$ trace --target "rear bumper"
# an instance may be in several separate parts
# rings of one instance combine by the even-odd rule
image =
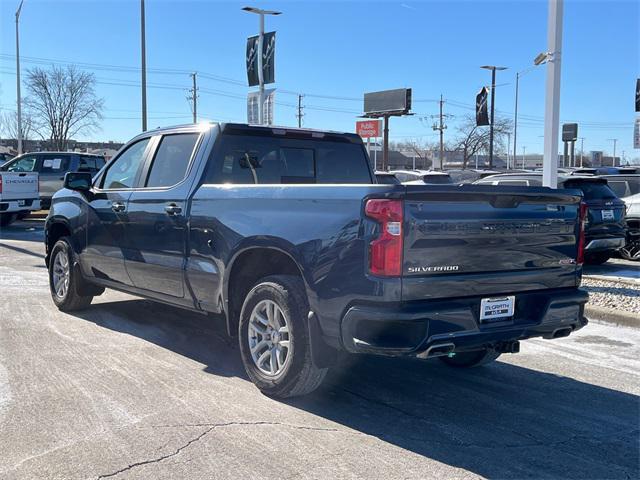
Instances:
[[[584,306],[588,299],[588,293],[578,289],[558,289],[515,294],[516,299],[514,316],[502,321],[480,324],[479,317],[481,297],[468,297],[443,301],[413,302],[409,305],[393,307],[366,305],[352,306],[343,317],[341,324],[342,343],[346,350],[355,353],[366,353],[395,356],[403,355],[425,357],[436,345],[453,344],[452,352],[485,348],[496,348],[508,343],[534,337],[554,338],[567,335],[587,325],[587,320],[584,316]]]
[[[585,249],[587,251],[597,251],[616,250],[624,246],[626,242],[626,238],[624,236],[622,237],[606,238],[594,239],[587,242]]]
[[[40,199],[13,199],[15,200],[0,201],[0,213],[12,213],[24,211],[31,211],[40,209]],[[22,205],[19,203],[22,202]]]

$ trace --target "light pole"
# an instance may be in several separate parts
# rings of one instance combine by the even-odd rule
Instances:
[[[522,169],[525,170],[525,160],[526,150],[526,146],[522,146]]]
[[[23,137],[21,113],[21,87],[20,68],[19,45],[19,19],[23,2],[25,0],[21,0],[18,8],[15,14],[16,32],[16,80],[17,102],[17,121],[18,143],[18,155],[23,154]]]
[[[548,53],[540,53],[534,60],[534,65],[527,68],[526,69],[516,73],[515,96],[514,123],[514,133],[513,154],[514,158],[516,157],[517,141],[518,108],[519,90],[519,79],[523,76],[528,73],[536,67],[544,63],[548,60]]]
[[[546,81],[544,137],[543,178],[543,185],[552,188],[557,188],[558,164],[558,139],[560,103],[561,58],[563,23],[563,0],[549,0],[548,5],[547,45],[548,59]]]
[[[264,24],[264,15],[280,15],[282,12],[261,9],[253,7],[243,7],[242,10],[250,13],[259,14],[259,26],[258,49],[258,69],[259,91],[259,103],[258,108],[259,122],[262,126],[263,122],[264,83],[263,68],[263,52]]]
[[[144,0],[141,0],[141,75],[141,90],[142,110],[142,130],[147,131],[147,109],[146,86],[146,52],[145,29],[145,9]]]
[[[489,169],[493,169],[493,148],[494,126],[495,97],[495,84],[496,70],[504,70],[508,67],[501,67],[488,65],[480,67],[484,69],[491,70],[492,74],[491,91],[491,103],[490,124],[489,147]]]
[[[580,160],[580,166],[582,169],[583,165],[583,155],[584,149],[583,151],[585,137],[580,137],[581,141]]]

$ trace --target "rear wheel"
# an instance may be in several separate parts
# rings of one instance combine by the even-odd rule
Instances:
[[[593,253],[585,255],[585,263],[593,265],[599,265],[607,262],[611,258],[611,254],[608,252],[601,253]]]
[[[63,237],[57,241],[52,250],[49,265],[49,279],[52,298],[59,310],[64,311],[69,311],[80,310],[88,307],[93,298],[93,295],[80,294],[83,290],[83,281],[74,262],[74,256],[72,248],[67,237]]]
[[[470,368],[485,365],[496,360],[501,354],[492,349],[483,349],[481,350],[456,353],[452,356],[442,356],[438,358],[446,364],[453,367],[464,368]]]
[[[319,386],[327,373],[327,369],[317,368],[312,362],[307,318],[309,310],[303,283],[299,277],[284,275],[275,275],[263,279],[247,294],[242,308],[239,326],[239,344],[244,367],[251,381],[264,393],[272,397],[283,398],[308,394]]]

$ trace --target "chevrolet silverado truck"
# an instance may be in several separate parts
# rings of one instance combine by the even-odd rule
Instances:
[[[26,217],[31,211],[40,210],[39,189],[39,180],[38,173],[28,172],[0,172],[0,227],[6,227],[16,219]]]
[[[551,339],[566,336],[587,324],[583,309],[589,295],[580,289],[584,248],[585,207],[579,191],[535,187],[464,185],[399,185],[377,184],[361,139],[354,134],[222,123],[157,129],[140,135],[127,144],[96,176],[81,172],[67,173],[64,188],[54,195],[46,225],[46,258],[53,301],[62,312],[85,308],[108,287],[203,314],[203,318],[224,321],[229,335],[236,337],[247,376],[267,395],[281,398],[309,393],[318,387],[340,352],[441,359],[451,367],[470,367],[490,363],[501,354],[518,352],[520,340],[536,337]]]

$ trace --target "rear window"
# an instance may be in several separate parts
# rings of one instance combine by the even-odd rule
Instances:
[[[618,179],[614,179],[608,178],[608,184],[611,189],[615,192],[618,197],[624,197],[636,194],[640,192],[640,178]]]
[[[239,184],[296,184],[300,183],[339,184],[372,184],[367,158],[361,145],[323,140],[309,140],[246,135],[223,135],[218,148],[214,149],[212,156],[216,161],[211,163],[210,170],[207,176],[207,183],[222,184],[226,183]]]
[[[578,189],[582,191],[586,200],[599,200],[616,198],[616,195],[606,183],[583,181],[577,182],[567,181],[564,185],[565,188],[570,188]]]
[[[422,178],[423,181],[428,184],[452,184],[453,182],[451,178],[447,175],[424,175]]]
[[[78,171],[83,172],[96,172],[100,170],[104,166],[105,162],[104,158],[100,157],[84,156],[80,156],[79,159]]]

